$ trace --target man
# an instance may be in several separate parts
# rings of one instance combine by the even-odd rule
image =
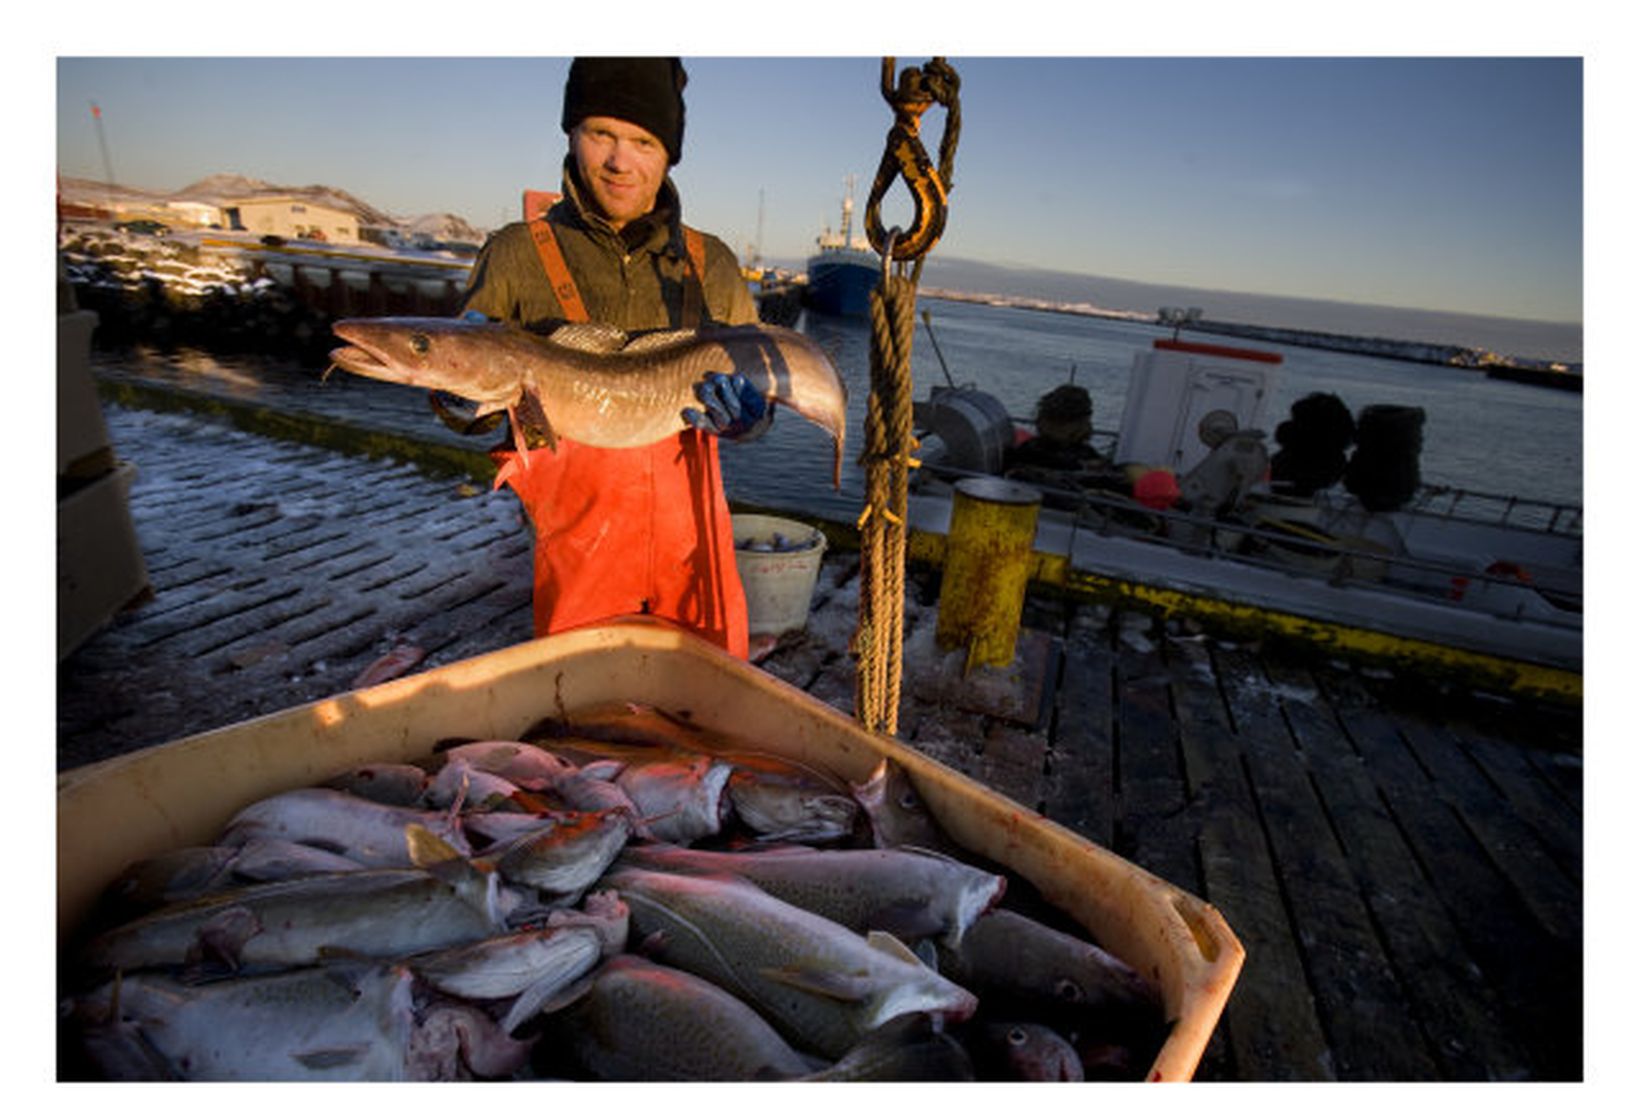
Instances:
[[[1068,491],[1076,491],[1103,483],[1110,468],[1108,462],[1089,442],[1093,434],[1091,397],[1086,388],[1065,383],[1039,398],[1035,412],[1036,435],[1009,449],[1005,456],[1005,476]],[[1075,507],[1074,503],[1058,498],[1050,498],[1044,502],[1052,507]]]
[[[569,140],[560,198],[542,216],[506,226],[486,243],[471,274],[461,309],[544,332],[565,321],[594,321],[635,331],[757,321],[756,308],[731,250],[717,238],[684,228],[679,197],[667,171],[681,159],[686,75],[679,60],[664,58],[578,58],[570,65],[560,123]],[[544,635],[626,614],[652,614],[675,621],[743,658],[748,654],[747,615],[718,460],[717,439],[749,440],[767,429],[773,407],[739,376],[711,376],[698,389],[707,414],[687,410],[676,435],[642,449],[600,449],[559,438],[556,452],[540,446],[524,415],[529,460],[505,444],[495,451],[502,475],[519,497],[535,529],[534,631]]]

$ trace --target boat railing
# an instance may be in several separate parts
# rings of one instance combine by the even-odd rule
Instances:
[[[1583,506],[1571,504],[1437,485],[1425,484],[1409,506],[1415,511],[1506,527],[1545,531],[1557,534],[1581,536],[1583,529]]]
[[[1527,613],[1526,605],[1541,597],[1552,611],[1532,611],[1532,617],[1552,622],[1559,611],[1581,616],[1582,588],[1540,589],[1516,571],[1489,572],[1448,562],[1421,558],[1277,526],[1194,514],[1176,507],[1158,511],[1112,491],[1066,489],[1030,481],[1043,494],[1046,512],[1058,512],[1069,519],[1073,536],[1079,531],[1154,544],[1203,558],[1222,559],[1276,573],[1322,580],[1331,585],[1366,588],[1392,586],[1401,594],[1516,619]],[[938,465],[925,465],[924,470],[949,481],[976,476],[975,472]],[[1484,593],[1491,588],[1519,590],[1530,595],[1492,599]]]

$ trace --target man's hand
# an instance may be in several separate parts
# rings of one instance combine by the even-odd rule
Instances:
[[[756,387],[742,375],[708,372],[696,388],[696,394],[707,410],[704,414],[691,407],[682,411],[686,422],[691,426],[727,439],[741,441],[753,439],[762,435],[772,423],[774,407]]]

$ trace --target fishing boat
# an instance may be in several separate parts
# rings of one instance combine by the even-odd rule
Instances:
[[[1034,550],[1060,564],[1038,567],[1037,579],[1247,631],[1456,671],[1510,690],[1578,695],[1582,668],[1582,505],[1495,495],[1421,480],[1415,468],[1424,412],[1416,407],[1362,407],[1358,421],[1398,419],[1408,442],[1396,459],[1412,462],[1402,494],[1388,498],[1348,476],[1303,490],[1271,473],[1270,399],[1280,355],[1167,337],[1135,353],[1121,428],[1093,439],[1103,444],[1104,472],[1080,475],[1032,474],[1019,458],[1024,431],[995,398],[973,387],[937,387],[916,407],[922,460],[909,513],[912,526],[932,539],[949,531],[955,485],[972,476],[1024,478],[1042,495]]]
[[[863,316],[869,313],[870,292],[881,279],[882,263],[865,238],[853,235],[853,180],[851,176],[842,205],[840,230],[833,232],[827,229],[817,237],[817,252],[809,258],[807,265],[807,288],[803,302],[809,309],[825,314],[844,316]]]

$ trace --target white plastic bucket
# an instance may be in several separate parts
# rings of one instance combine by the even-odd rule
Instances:
[[[732,519],[736,560],[747,602],[751,635],[778,635],[805,627],[827,539],[818,529],[793,520],[754,514],[733,514]],[[773,550],[743,549],[742,543],[773,543],[777,534],[790,544],[812,544],[798,549]]]

